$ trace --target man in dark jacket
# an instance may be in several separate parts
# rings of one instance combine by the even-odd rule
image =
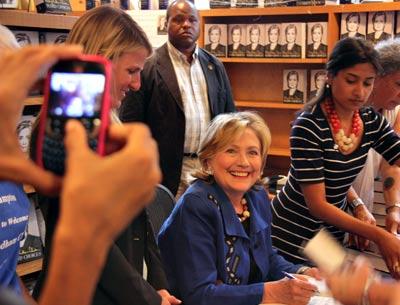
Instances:
[[[163,175],[163,184],[170,189],[174,195],[182,193],[185,189],[190,171],[198,167],[197,151],[201,135],[205,130],[209,121],[215,116],[221,113],[236,111],[227,74],[221,62],[214,56],[197,46],[196,42],[199,36],[199,13],[191,2],[184,0],[177,0],[168,5],[167,17],[168,42],[156,50],[153,56],[148,59],[142,72],[142,85],[140,90],[136,92],[131,92],[123,102],[120,111],[120,117],[123,122],[138,121],[145,122],[150,128],[158,144],[160,156],[160,164]]]

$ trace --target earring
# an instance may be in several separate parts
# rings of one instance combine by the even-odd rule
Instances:
[[[213,176],[213,172],[212,169],[207,169],[205,170],[204,170],[207,175],[212,176]]]
[[[330,88],[330,84],[327,83],[326,85],[326,89],[329,89]]]

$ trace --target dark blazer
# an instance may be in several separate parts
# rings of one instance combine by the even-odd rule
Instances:
[[[284,102],[295,103],[303,103],[304,101],[304,95],[302,91],[296,89],[296,90],[293,95],[289,95],[289,89],[283,91],[283,100]]]
[[[237,49],[233,49],[233,44],[229,44],[228,47],[228,56],[231,57],[245,57],[246,55],[246,46],[240,43]]]
[[[275,48],[272,51],[271,48],[271,44],[267,44],[265,47],[265,57],[281,57],[281,52],[282,46],[279,44],[277,44]]]
[[[321,43],[318,47],[319,48],[315,49],[313,48],[313,44],[311,43],[312,44],[308,44],[306,48],[306,57],[312,58],[321,57],[327,57],[327,45]]]
[[[391,35],[383,31],[379,38],[376,39],[375,36],[375,32],[367,34],[367,35],[366,39],[370,41],[374,44],[379,43],[377,42],[383,41],[389,39],[393,38],[392,37]]]
[[[258,44],[256,48],[254,50],[251,48],[251,44],[250,44],[246,46],[246,57],[264,57],[264,46],[263,46],[260,44]]]
[[[166,186],[175,196],[179,185],[181,173],[185,132],[185,117],[182,99],[174,69],[169,56],[167,44],[164,44],[148,59],[141,74],[142,84],[140,91],[129,93],[122,103],[120,111],[120,117],[123,122],[141,121],[147,124],[150,128],[153,136],[158,144],[160,159],[160,165],[163,176],[162,184]],[[223,113],[236,111],[230,85],[226,72],[221,62],[215,57],[203,49],[199,49],[198,55],[207,85],[211,117]]]
[[[225,57],[226,55],[226,46],[219,43],[215,49],[211,49],[211,44],[207,44],[206,46],[205,44],[205,50],[209,51],[212,54],[218,57]]]
[[[281,49],[282,51],[282,57],[292,57],[297,58],[301,57],[301,46],[295,43],[291,50],[288,50],[288,44],[284,44]]]
[[[357,38],[365,39],[366,38],[365,35],[358,32],[355,34],[356,39]],[[341,39],[343,39],[349,37],[349,34],[347,33],[345,33],[341,35],[340,38]]]

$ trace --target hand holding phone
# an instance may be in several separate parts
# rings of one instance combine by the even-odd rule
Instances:
[[[48,72],[45,84],[44,101],[40,117],[36,151],[37,163],[44,168],[62,176],[65,170],[65,150],[63,141],[65,133],[65,126],[68,120],[75,119],[82,123],[87,132],[89,146],[100,154],[104,156],[106,134],[109,123],[109,113],[111,104],[110,97],[110,82],[111,64],[107,59],[96,55],[85,55],[69,60],[62,60],[55,64]]]

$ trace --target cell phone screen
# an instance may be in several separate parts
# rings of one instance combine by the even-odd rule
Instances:
[[[103,96],[105,84],[105,75],[96,73],[79,73],[53,72],[50,81],[50,90],[48,111],[51,116],[67,118],[69,117],[76,118],[96,118],[100,117]]]

